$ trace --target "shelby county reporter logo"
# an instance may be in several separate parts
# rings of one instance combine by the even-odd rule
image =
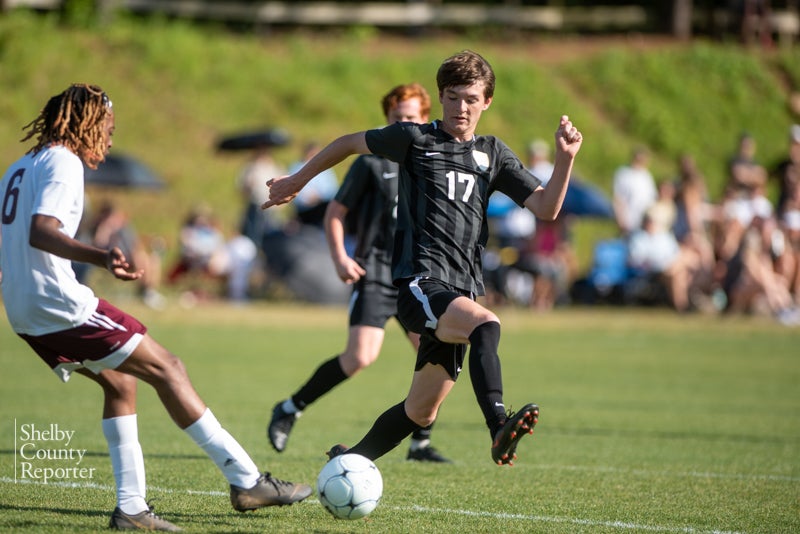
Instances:
[[[94,478],[96,468],[84,465],[84,459],[87,449],[76,448],[74,440],[75,431],[66,429],[55,423],[46,424],[20,423],[15,418],[15,482],[20,481],[47,483],[53,481],[73,481]]]

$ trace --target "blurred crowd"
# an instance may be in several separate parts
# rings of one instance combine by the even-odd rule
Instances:
[[[649,168],[651,155],[646,147],[635,147],[629,160],[614,172],[610,195],[584,186],[578,176],[572,180],[583,196],[578,204],[569,195],[561,214],[553,221],[541,221],[500,193],[493,195],[488,208],[490,237],[484,258],[488,305],[511,304],[544,311],[559,305],[604,303],[672,306],[677,312],[728,313],[769,315],[790,326],[800,323],[800,124],[790,127],[785,158],[772,169],[758,161],[756,138],[743,132],[727,165],[727,183],[714,202],[703,175],[690,154],[676,160],[674,176],[656,181]],[[179,227],[177,256],[172,264],[164,266],[165,239],[142,242],[126,214],[111,203],[103,203],[87,223],[83,238],[100,246],[119,245],[137,268],[146,270],[137,292],[148,306],[161,309],[165,304],[163,285],[177,287],[181,304],[189,306],[202,299],[223,298],[239,302],[270,295],[264,289],[279,282],[304,301],[346,302],[347,291],[335,275],[328,254],[322,222],[326,207],[337,191],[339,179],[332,171],[313,179],[298,198],[282,210],[261,210],[267,191],[264,185],[268,179],[295,171],[319,149],[316,143],[308,142],[295,162],[286,169],[274,159],[271,146],[254,146],[235,183],[243,198],[239,226],[225,232],[208,206],[194,206]],[[589,269],[581,269],[573,241],[573,226],[579,217],[598,217],[613,220],[618,235],[593,243]],[[545,183],[552,172],[549,143],[535,139],[526,149],[526,166]],[[82,280],[88,275],[86,266],[75,265]]]
[[[569,231],[575,216],[564,212],[553,223],[535,220],[523,210],[508,210],[493,219],[493,245],[486,254],[490,301],[501,303],[509,301],[545,310],[561,303],[655,304],[672,306],[677,312],[728,313],[768,315],[787,325],[800,325],[800,124],[790,127],[785,158],[772,169],[758,162],[756,138],[743,132],[727,165],[727,179],[719,201],[712,201],[703,174],[691,155],[683,155],[676,163],[676,176],[656,181],[649,168],[651,153],[644,147],[635,148],[629,161],[615,170],[610,200],[618,236],[595,243],[589,272],[578,274]],[[546,180],[548,169],[541,161],[547,145],[534,143],[528,151],[530,171]],[[772,179],[778,196],[773,202],[767,194]]]

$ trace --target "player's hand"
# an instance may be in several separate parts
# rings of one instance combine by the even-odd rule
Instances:
[[[296,197],[300,189],[292,180],[293,176],[283,176],[271,179],[266,182],[268,190],[268,200],[261,205],[261,209],[266,209],[270,207],[288,203]]]
[[[144,273],[143,269],[131,272],[130,269],[131,267],[122,251],[118,247],[114,247],[107,252],[106,263],[107,269],[118,279],[125,281],[129,281],[136,280],[142,277]]]
[[[565,153],[573,157],[577,154],[580,149],[583,140],[581,132],[574,126],[567,115],[562,115],[559,126],[555,134],[556,147],[557,151]]]
[[[338,276],[345,284],[353,284],[362,278],[366,273],[365,269],[357,262],[350,257],[346,257],[342,262],[335,262]]]

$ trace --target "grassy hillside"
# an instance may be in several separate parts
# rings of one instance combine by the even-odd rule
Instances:
[[[584,132],[586,140],[576,172],[608,190],[613,169],[627,160],[632,145],[644,142],[656,152],[654,171],[658,179],[673,176],[678,153],[693,152],[708,177],[713,196],[721,191],[724,165],[741,130],[751,131],[759,141],[759,155],[766,164],[784,154],[787,127],[795,120],[787,104],[790,91],[800,89],[800,51],[746,52],[734,46],[699,43],[693,45],[655,44],[630,39],[597,45],[575,38],[552,40],[513,38],[511,42],[479,41],[468,36],[411,40],[386,37],[362,30],[340,33],[246,35],[156,19],[147,21],[119,19],[106,27],[92,29],[65,27],[52,18],[17,12],[0,17],[0,157],[3,168],[28,147],[18,144],[22,126],[34,117],[47,98],[73,81],[88,81],[102,85],[112,96],[117,114],[116,151],[135,154],[153,167],[170,185],[165,193],[124,193],[124,201],[142,233],[164,235],[172,244],[180,218],[194,204],[203,200],[217,210],[226,226],[233,228],[241,207],[233,183],[244,156],[216,153],[214,142],[222,134],[266,125],[285,126],[296,140],[276,156],[288,165],[307,139],[329,140],[339,134],[382,124],[378,100],[391,85],[416,80],[435,90],[435,71],[443,57],[464,48],[476,49],[494,63],[499,85],[492,108],[484,117],[480,131],[497,134],[520,153],[533,137],[550,138],[561,113],[568,113]],[[584,238],[610,229],[602,226],[583,232]],[[114,193],[91,191],[93,198]]]

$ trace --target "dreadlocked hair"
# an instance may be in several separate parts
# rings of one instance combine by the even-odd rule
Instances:
[[[106,149],[103,128],[104,121],[111,112],[111,102],[106,94],[99,86],[86,84],[73,84],[63,92],[50,98],[38,117],[25,126],[22,130],[29,130],[21,143],[35,137],[36,145],[28,151],[35,154],[50,144],[61,144],[76,154],[88,165],[93,168],[104,159]]]

